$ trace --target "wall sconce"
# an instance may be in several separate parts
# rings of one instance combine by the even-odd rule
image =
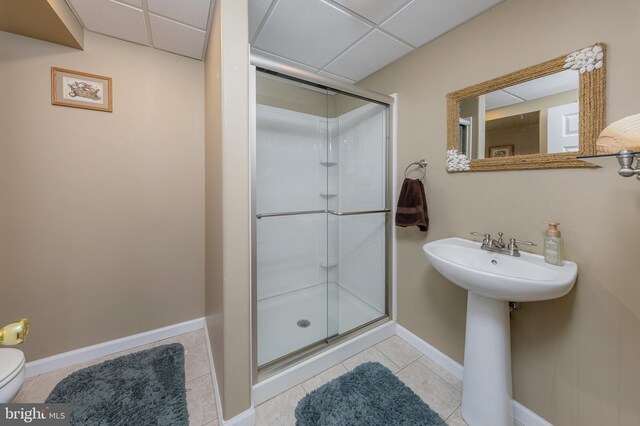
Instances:
[[[22,343],[26,340],[30,330],[30,322],[26,317],[20,320],[12,323],[0,329],[0,345],[13,346]]]
[[[577,157],[580,159],[607,157],[613,156],[617,157],[620,167],[618,172],[620,176],[627,177],[635,176],[640,181],[640,114],[636,114],[617,121],[606,127],[601,133],[596,142],[597,150],[597,155],[591,156],[585,156]]]
[[[640,152],[635,152],[628,150],[622,150],[617,155],[618,161],[621,167],[618,172],[620,176],[627,177],[631,177],[635,175],[638,180],[640,180]],[[635,167],[634,164],[634,159],[635,161]]]

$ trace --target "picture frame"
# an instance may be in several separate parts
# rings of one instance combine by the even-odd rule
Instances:
[[[51,99],[52,105],[56,105],[93,110],[109,112],[113,112],[112,83],[112,79],[109,77],[54,67],[51,67]]]
[[[489,148],[489,157],[492,158],[500,158],[509,157],[513,156],[514,149],[514,145],[512,144],[513,145],[494,146]]]

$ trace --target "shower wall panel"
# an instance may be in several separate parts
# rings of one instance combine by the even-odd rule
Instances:
[[[326,175],[318,166],[327,153],[326,119],[311,115],[262,105],[257,105],[257,137],[260,142],[256,148],[256,154],[260,161],[256,168],[256,210],[261,213],[269,213],[293,211],[325,210],[326,201],[321,194],[326,193]],[[322,266],[326,261],[326,217],[322,214],[276,217],[262,219],[257,229],[257,265],[260,282],[258,289],[258,300],[317,285],[326,282],[326,271]]]
[[[338,125],[339,178],[338,201],[340,211],[345,212],[379,210],[386,207],[386,106],[370,103],[337,117]],[[386,215],[382,213],[340,217],[338,239],[339,243],[338,260],[340,286],[372,307],[361,314],[362,323],[375,319],[385,313],[386,291],[386,243],[385,239]]]

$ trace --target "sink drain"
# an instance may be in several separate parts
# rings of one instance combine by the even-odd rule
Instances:
[[[302,319],[297,321],[297,326],[301,328],[306,328],[310,326],[310,321],[305,319]]]

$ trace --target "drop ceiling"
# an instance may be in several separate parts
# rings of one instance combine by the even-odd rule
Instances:
[[[562,72],[529,81],[503,89],[495,91],[485,95],[485,109],[490,110],[528,101],[556,94],[578,89],[579,85],[579,72],[571,70],[567,70]]]
[[[113,37],[167,51],[200,60],[204,58],[205,53],[209,18],[213,0],[66,0],[82,24],[87,30]]]
[[[249,0],[249,38],[254,52],[323,75],[351,83],[358,81],[499,3],[504,0]]]
[[[358,81],[497,4],[504,0],[249,0],[249,39],[254,51],[268,57],[323,75],[351,83]],[[197,59],[204,59],[209,21],[214,0],[66,0],[82,24],[87,30]]]

